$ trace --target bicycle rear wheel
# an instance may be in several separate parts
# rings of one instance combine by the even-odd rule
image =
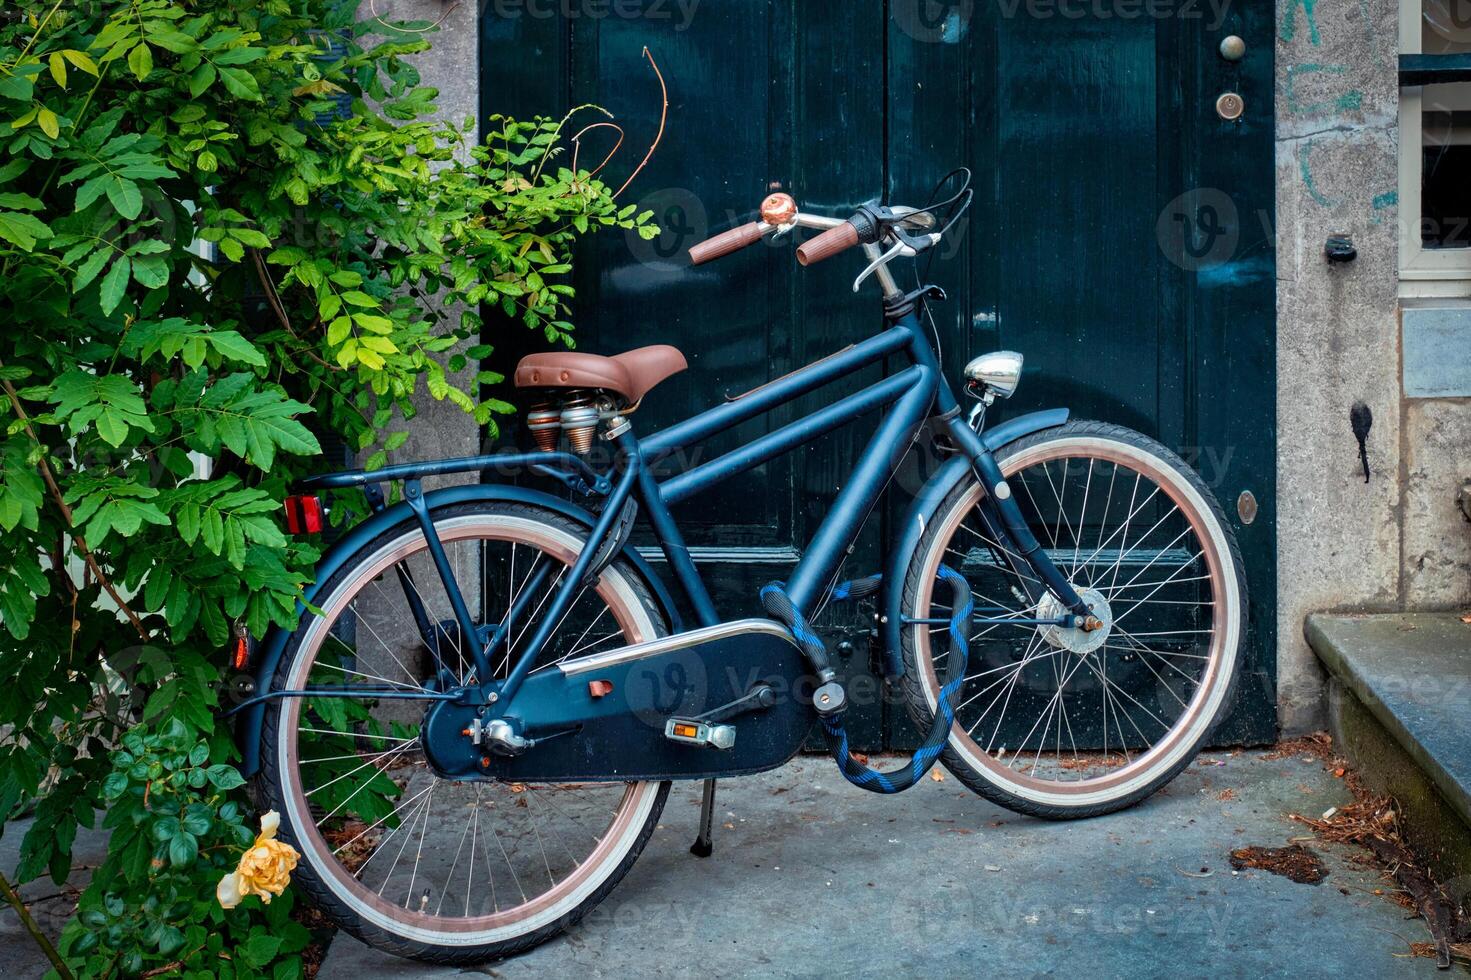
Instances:
[[[1020,440],[999,452],[997,459],[1028,524],[1051,558],[1105,625],[1093,632],[1018,621],[1055,619],[1066,612],[1018,557],[1009,551],[981,506],[985,490],[973,476],[958,486],[940,506],[911,562],[905,584],[904,610],[916,620],[948,615],[948,609],[934,609],[939,566],[946,563],[969,580],[980,619],[971,635],[966,683],[956,700],[956,721],[941,760],[961,781],[980,794],[1018,812],[1058,819],[1091,816],[1124,808],[1155,792],[1188,765],[1231,704],[1245,631],[1246,595],[1240,555],[1233,534],[1210,490],[1177,455],[1137,432],[1102,423],[1074,422]],[[932,717],[950,641],[944,627],[913,624],[902,632],[909,708],[919,725]]]
[[[669,784],[650,782],[536,785],[448,780],[437,775],[420,749],[419,725],[429,702],[368,696],[302,697],[271,701],[265,722],[262,783],[267,804],[281,813],[281,835],[302,853],[295,881],[335,923],[384,951],[435,963],[474,963],[528,949],[573,924],[612,889],[641,852],[661,814]],[[474,670],[417,522],[409,519],[371,541],[325,584],[316,601],[322,613],[306,615],[288,644],[274,682],[279,691],[349,684],[405,693],[428,691],[448,672],[461,684]],[[478,623],[500,623],[515,596],[531,589],[524,620],[510,625],[511,644],[492,661],[497,676],[504,676],[582,548],[585,530],[558,515],[514,503],[453,505],[434,512],[435,525]],[[577,597],[533,668],[666,634],[667,626],[647,587],[628,564],[617,561]],[[440,628],[436,658],[416,623],[411,595]]]

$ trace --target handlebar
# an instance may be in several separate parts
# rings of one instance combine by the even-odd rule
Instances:
[[[782,192],[767,196],[760,209],[761,220],[744,224],[699,243],[689,250],[692,265],[700,265],[748,247],[768,235],[781,236],[801,227],[815,229],[822,233],[797,248],[797,260],[805,267],[821,262],[856,246],[864,246],[871,262],[854,283],[854,292],[869,275],[877,275],[886,293],[895,291],[896,286],[886,267],[889,261],[900,256],[912,257],[937,244],[943,238],[943,229],[937,231],[933,208],[922,209],[865,205],[848,219],[835,218],[802,213],[791,196]]]
[[[841,225],[826,231],[799,247],[796,252],[799,263],[805,267],[825,260],[848,249],[860,244],[860,232],[851,221],[844,221]]]
[[[751,222],[713,237],[692,247],[689,252],[692,264],[697,266],[740,250],[760,240],[769,228],[761,222]]]

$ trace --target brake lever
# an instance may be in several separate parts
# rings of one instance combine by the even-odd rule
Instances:
[[[921,236],[899,236],[896,231],[897,241],[889,250],[873,260],[859,275],[854,281],[852,291],[858,294],[864,281],[889,262],[898,257],[913,258],[922,250],[933,247],[944,237],[937,233]]]
[[[898,257],[913,257],[918,254],[917,250],[900,240],[886,252],[871,262],[859,275],[855,280],[852,287],[853,293],[858,293],[864,281],[877,271],[881,267]]]

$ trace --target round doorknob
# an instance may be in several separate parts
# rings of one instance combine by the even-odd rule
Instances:
[[[1246,44],[1243,38],[1237,35],[1231,35],[1222,40],[1220,47],[1221,56],[1229,61],[1240,61],[1246,53]]]

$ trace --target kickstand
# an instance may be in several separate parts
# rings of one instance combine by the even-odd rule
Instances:
[[[705,779],[703,785],[703,793],[698,836],[690,848],[690,853],[703,858],[710,856],[713,852],[712,830],[716,779]]]

